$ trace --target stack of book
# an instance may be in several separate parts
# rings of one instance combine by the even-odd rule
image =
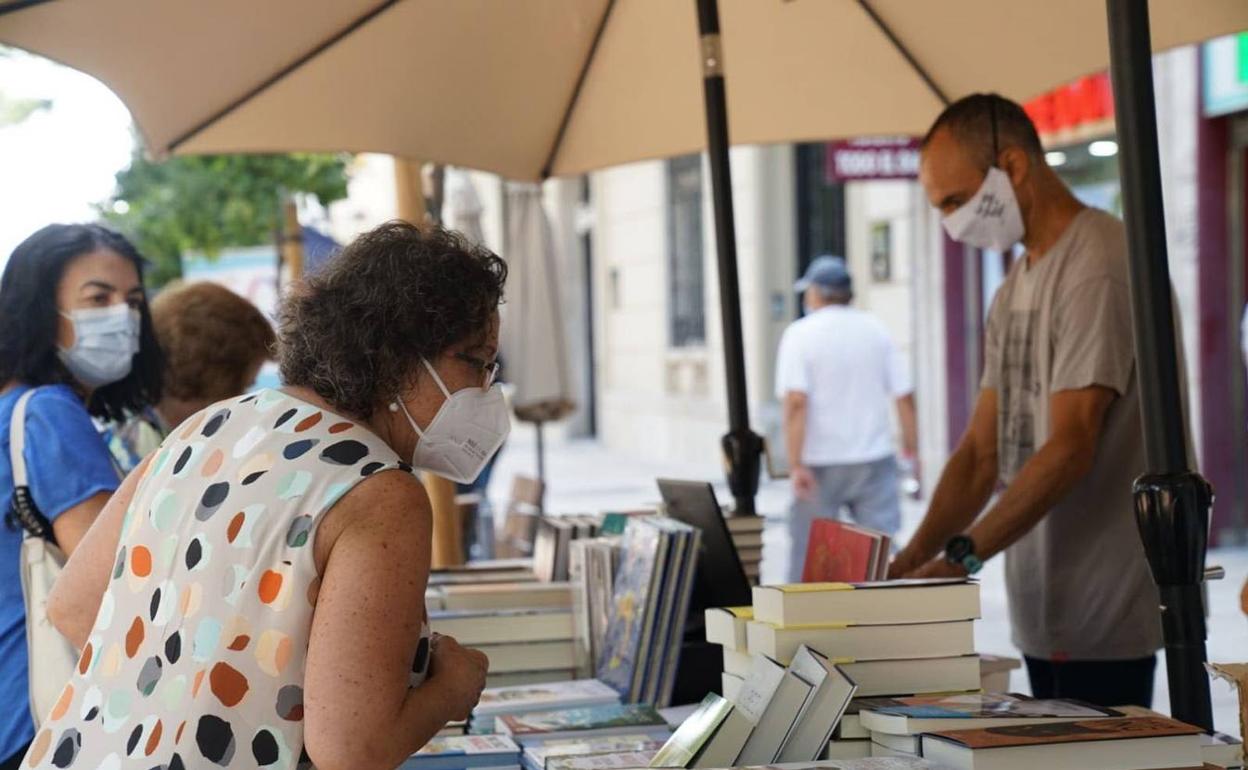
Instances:
[[[1123,717],[1121,712],[1068,700],[1040,700],[1021,695],[969,693],[945,696],[863,699],[856,702],[861,729],[868,731],[872,756],[921,756],[921,736],[925,733],[1057,724],[1083,720]]]
[[[539,581],[568,581],[570,572],[570,545],[575,540],[595,537],[598,533],[601,522],[599,517],[587,515],[560,515],[556,516],[542,516],[538,521],[533,550],[533,570]]]
[[[533,569],[533,561],[528,558],[516,558],[473,561],[462,565],[437,569],[431,572],[428,583],[430,587],[461,584],[531,582],[537,579]]]
[[[623,534],[606,633],[597,667],[598,678],[616,689],[626,703],[669,704],[675,683],[675,676],[697,565],[702,531],[671,519],[657,517],[629,519]]]
[[[611,704],[558,710],[502,715],[495,718],[496,731],[510,737],[525,748],[560,740],[575,739],[584,741],[613,736],[640,736],[650,739],[666,739],[671,733],[670,726],[652,706],[641,704]]]
[[[803,646],[787,668],[765,657],[756,657],[753,669],[734,702],[712,692],[690,717],[684,721],[653,761],[654,767],[722,767],[768,765],[778,762],[811,762],[819,757],[855,691],[854,683],[823,656]]]
[[[498,735],[480,735],[476,736],[442,737],[434,738],[402,764],[399,770],[465,770],[469,768],[497,770],[520,770],[521,748],[509,737]]]
[[[743,568],[750,583],[755,586],[759,583],[763,550],[763,539],[765,520],[762,516],[736,516],[726,509],[724,512],[725,522]]]
[[[430,628],[435,632],[454,637],[460,644],[481,649],[490,657],[490,670],[486,680],[489,688],[576,679],[578,649],[575,639],[570,588],[563,583],[557,590],[528,597],[545,602],[559,601],[565,605],[527,606],[518,601],[509,609],[485,608],[429,610]],[[479,594],[473,594],[468,602],[478,604],[487,601]],[[495,593],[496,598],[510,595],[506,588]],[[483,589],[482,594],[490,595],[490,591]],[[519,598],[522,592],[511,594]]]
[[[619,704],[619,695],[614,689],[596,680],[586,679],[527,685],[486,688],[473,711],[469,726],[473,734],[495,733],[495,721],[497,717],[509,714],[533,713],[583,707]]]
[[[756,656],[765,656],[783,664],[789,662],[802,644],[836,660],[848,676],[858,684],[860,696],[903,695],[974,690],[980,688],[980,661],[974,653],[973,620],[980,614],[979,585],[967,580],[905,580],[864,583],[810,583],[757,587],[753,591],[753,619],[746,621],[746,650],[724,648],[724,690],[737,690]]]
[[[887,577],[891,540],[888,535],[868,528],[832,519],[814,519],[809,530],[807,551],[803,567],[802,582],[862,582],[883,580]]]

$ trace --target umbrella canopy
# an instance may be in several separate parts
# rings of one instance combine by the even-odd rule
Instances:
[[[206,3],[157,0],[0,0],[0,42],[38,53],[98,77],[124,99],[153,154],[323,150],[374,151],[488,170],[516,180],[533,180],[638,160],[695,152],[706,146],[695,3],[670,0],[456,0],[215,0]],[[738,145],[877,134],[913,134],[923,132],[945,100],[987,89],[1020,100],[1108,64],[1105,8],[1093,0],[940,0],[722,0],[721,16],[731,139]],[[1248,27],[1248,4],[1242,0],[1152,0],[1153,46],[1160,50]]]

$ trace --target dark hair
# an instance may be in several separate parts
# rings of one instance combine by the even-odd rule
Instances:
[[[53,224],[44,227],[19,244],[10,257],[0,282],[0,385],[15,380],[31,386],[66,384],[79,388],[79,384],[59,359],[57,342],[58,322],[57,290],[67,265],[75,259],[98,249],[112,250],[132,263],[142,281],[145,262],[133,245],[122,235],[96,224]],[[122,420],[160,400],[163,358],[156,339],[149,310],[145,302],[140,308],[141,322],[140,347],[128,376],[115,383],[95,389],[87,406],[92,415],[114,421]]]
[[[995,93],[978,93],[962,98],[945,108],[922,140],[921,147],[926,148],[936,133],[945,128],[977,158],[985,170],[998,162],[994,152],[994,143],[997,152],[1010,147],[1018,147],[1036,159],[1043,159],[1044,151],[1035,125],[1020,105]]]
[[[492,316],[501,301],[508,270],[503,260],[489,251],[470,244],[458,234],[439,228],[422,231],[405,222],[388,222],[360,236],[288,297],[280,310],[278,357],[285,384],[308,387],[346,415],[367,420],[382,403],[395,397],[419,375],[415,363],[422,357],[432,360],[454,345],[486,331]]]
[[[178,399],[218,401],[242,394],[251,383],[247,378],[255,364],[271,358],[276,337],[271,323],[251,302],[220,285],[208,281],[167,287],[151,301],[151,311],[156,332],[166,358],[164,394]]]

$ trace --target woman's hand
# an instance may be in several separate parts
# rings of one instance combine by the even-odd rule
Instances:
[[[438,687],[443,693],[448,709],[448,719],[452,721],[467,720],[477,703],[484,686],[489,664],[488,657],[478,650],[462,646],[453,637],[435,634],[431,637],[431,658],[429,676],[429,683]]]

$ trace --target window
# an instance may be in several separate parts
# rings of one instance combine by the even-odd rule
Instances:
[[[686,347],[702,345],[706,339],[702,209],[702,167],[700,154],[669,160],[668,169],[668,277],[669,340],[672,347]]]

